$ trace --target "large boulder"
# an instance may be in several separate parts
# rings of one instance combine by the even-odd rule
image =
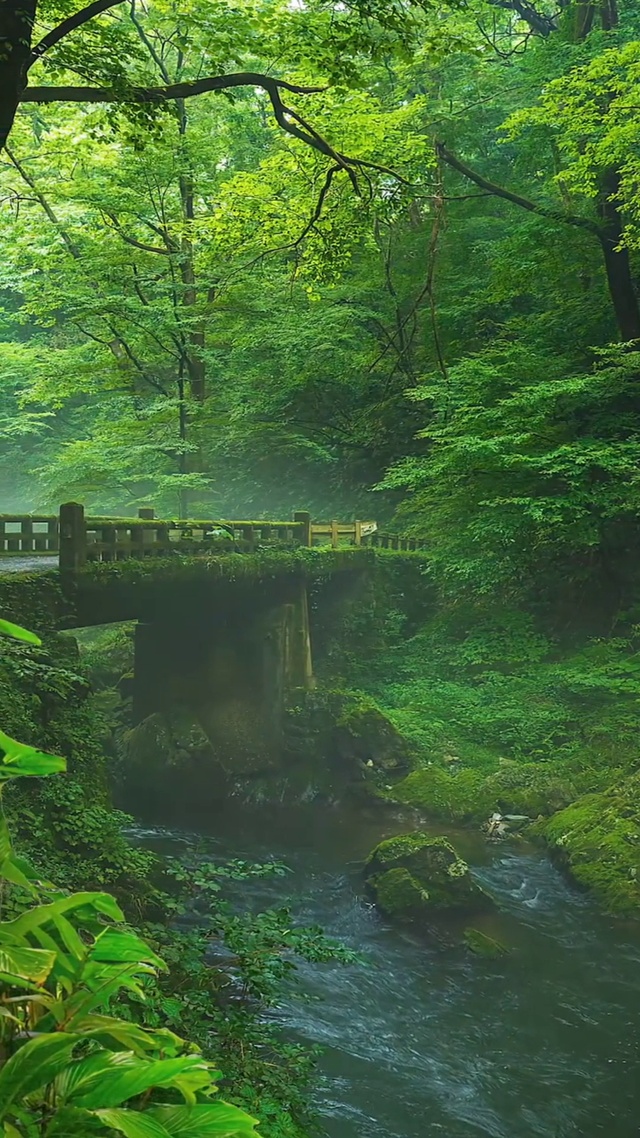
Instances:
[[[285,748],[290,768],[304,766],[311,780],[318,785],[330,785],[335,788],[370,789],[375,793],[391,779],[400,777],[410,769],[413,761],[409,745],[401,733],[373,701],[360,693],[319,687],[300,696],[298,703],[289,709],[285,726]]]
[[[120,762],[119,771],[127,807],[144,816],[166,810],[167,806],[180,807],[192,801],[204,803],[220,794],[223,774],[206,735],[191,713],[185,708],[173,707],[164,714],[155,713],[121,734],[119,741]]]
[[[540,820],[532,829],[547,842],[554,857],[570,874],[578,884],[592,891],[609,911],[638,916],[640,912],[640,774],[637,773],[604,792],[586,794],[548,819]]]
[[[425,917],[439,910],[484,911],[494,906],[491,898],[474,882],[467,864],[460,858],[452,844],[445,837],[436,837],[417,831],[383,841],[373,851],[366,863],[367,884],[379,908],[389,916],[411,919]]]

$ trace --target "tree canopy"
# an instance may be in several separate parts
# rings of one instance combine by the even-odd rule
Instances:
[[[636,442],[634,341],[640,336],[636,264],[638,233],[637,85],[638,17],[633,5],[474,0],[457,3],[282,3],[278,0],[131,3],[41,7],[29,17],[29,66],[22,65],[18,109],[2,163],[2,422],[6,440],[2,462],[14,479],[13,504],[52,508],[61,497],[80,496],[91,509],[128,511],[147,503],[166,513],[263,514],[307,505],[317,513],[394,514],[430,534],[452,573],[471,574],[494,542],[497,577],[514,577],[510,546],[526,537],[553,559],[596,545],[630,520]]]

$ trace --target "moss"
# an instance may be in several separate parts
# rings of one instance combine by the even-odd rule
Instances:
[[[443,842],[446,847],[450,844],[445,839],[437,838],[431,839],[421,832],[415,832],[409,834],[401,835],[382,841],[370,855],[367,863],[382,867],[410,856],[420,850],[427,842],[432,845]]]
[[[395,800],[425,811],[435,817],[454,819],[466,819],[478,814],[484,816],[489,811],[482,794],[484,779],[482,775],[472,770],[463,770],[455,774],[436,766],[430,766],[413,772],[401,782],[394,786],[390,796]]]
[[[473,953],[488,959],[496,959],[506,954],[508,950],[504,945],[479,930],[473,928],[469,928],[465,930],[463,939],[468,949]]]
[[[412,772],[406,779],[395,785],[390,795],[393,799],[425,811],[433,816],[457,820],[484,819],[496,810],[505,813],[523,814],[533,818],[551,813],[566,806],[578,796],[579,788],[572,779],[560,775],[548,764],[522,763],[503,761],[493,773],[487,775],[473,769],[464,769],[453,772],[435,765]]]
[[[56,570],[36,573],[0,573],[0,615],[24,626],[41,635],[45,635],[54,630],[73,623],[73,617],[68,600],[63,595],[60,576]]]
[[[375,848],[367,861],[365,869],[375,900],[379,900],[380,883],[385,881],[389,873],[401,869],[405,870],[424,894],[421,903],[423,909],[428,904],[428,909],[453,909],[457,908],[482,909],[492,905],[490,898],[476,885],[471,876],[468,865],[460,858],[451,843],[445,837],[433,837],[419,831],[385,840]]]
[[[418,916],[430,907],[430,898],[428,892],[424,890],[408,870],[403,867],[397,867],[381,874],[375,881],[375,895],[376,903],[383,912],[392,917],[409,918]]]
[[[389,778],[406,772],[413,760],[407,742],[373,700],[359,692],[319,686],[308,692],[299,692],[296,705],[288,709],[285,727],[286,747],[290,763],[306,763],[311,773],[330,769],[339,780],[375,789],[378,784],[386,784]]]
[[[556,859],[566,868],[577,883],[593,892],[610,912],[640,915],[640,774],[636,774],[605,792],[584,795],[568,807],[533,828],[549,845]]]

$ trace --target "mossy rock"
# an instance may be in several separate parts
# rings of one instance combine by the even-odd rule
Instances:
[[[203,755],[211,756],[211,746],[205,733],[188,712],[173,708],[169,716],[156,713],[146,718],[123,735],[124,757],[129,768],[141,768],[148,774],[187,764],[192,760]]]
[[[384,783],[392,776],[400,777],[412,766],[412,756],[408,742],[372,699],[359,693],[328,688],[320,688],[300,695],[299,704],[289,709],[285,726],[287,752],[291,761],[310,764],[320,770],[331,767],[336,775],[349,782],[365,780]]]
[[[390,796],[395,800],[424,811],[433,817],[460,820],[475,816],[486,817],[492,808],[483,795],[483,785],[485,780],[482,775],[472,770],[464,770],[454,773],[435,765],[414,771],[394,786]]]
[[[397,729],[376,705],[368,701],[347,702],[337,722],[335,736],[339,752],[349,758],[354,758],[364,763],[372,762],[375,768],[386,772],[408,770],[411,765],[410,753],[407,742]]]
[[[436,817],[457,820],[484,820],[494,811],[524,815],[534,819],[541,815],[549,815],[571,803],[579,793],[579,789],[570,778],[560,776],[549,764],[523,763],[503,760],[493,773],[486,775],[472,769],[464,769],[454,772],[435,765],[414,771],[394,786],[391,796],[396,800],[422,810]]]
[[[498,941],[477,929],[473,928],[469,928],[465,930],[463,938],[466,946],[473,953],[486,959],[496,959],[508,954],[508,949]]]
[[[383,911],[393,916],[414,917],[419,914],[425,915],[435,910],[462,910],[481,911],[492,907],[493,902],[473,880],[467,864],[458,855],[451,843],[445,837],[433,837],[418,831],[383,841],[373,851],[366,863],[367,881],[376,902]]]
[[[556,860],[565,867],[577,883],[593,892],[609,911],[640,916],[640,773],[603,792],[584,795],[549,819],[537,823],[532,830],[548,843]]]
[[[428,892],[422,888],[406,867],[398,867],[389,870],[375,877],[374,889],[376,903],[381,910],[389,916],[403,918],[419,916],[429,909],[431,900]]]

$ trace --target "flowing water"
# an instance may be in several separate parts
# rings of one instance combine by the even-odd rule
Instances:
[[[515,842],[488,847],[478,836],[453,834],[455,843],[499,905],[500,913],[486,929],[510,944],[514,951],[496,961],[474,957],[440,931],[430,940],[392,926],[369,905],[361,881],[361,859],[384,836],[412,828],[412,822],[360,809],[333,808],[319,804],[285,809],[226,805],[221,816],[202,825],[199,834],[162,830],[138,831],[147,843],[177,846],[205,840],[206,857],[283,860],[293,871],[284,878],[255,879],[242,886],[248,906],[263,907],[291,903],[300,922],[319,924],[365,956],[364,966],[302,965],[298,989],[285,997],[277,1016],[290,1037],[323,1047],[318,1105],[329,1138],[477,1138],[486,1134],[498,1138],[596,1138],[629,1138],[640,1133],[640,1057],[638,1048],[640,1001],[640,930],[602,915],[593,902],[570,887],[540,852]]]

